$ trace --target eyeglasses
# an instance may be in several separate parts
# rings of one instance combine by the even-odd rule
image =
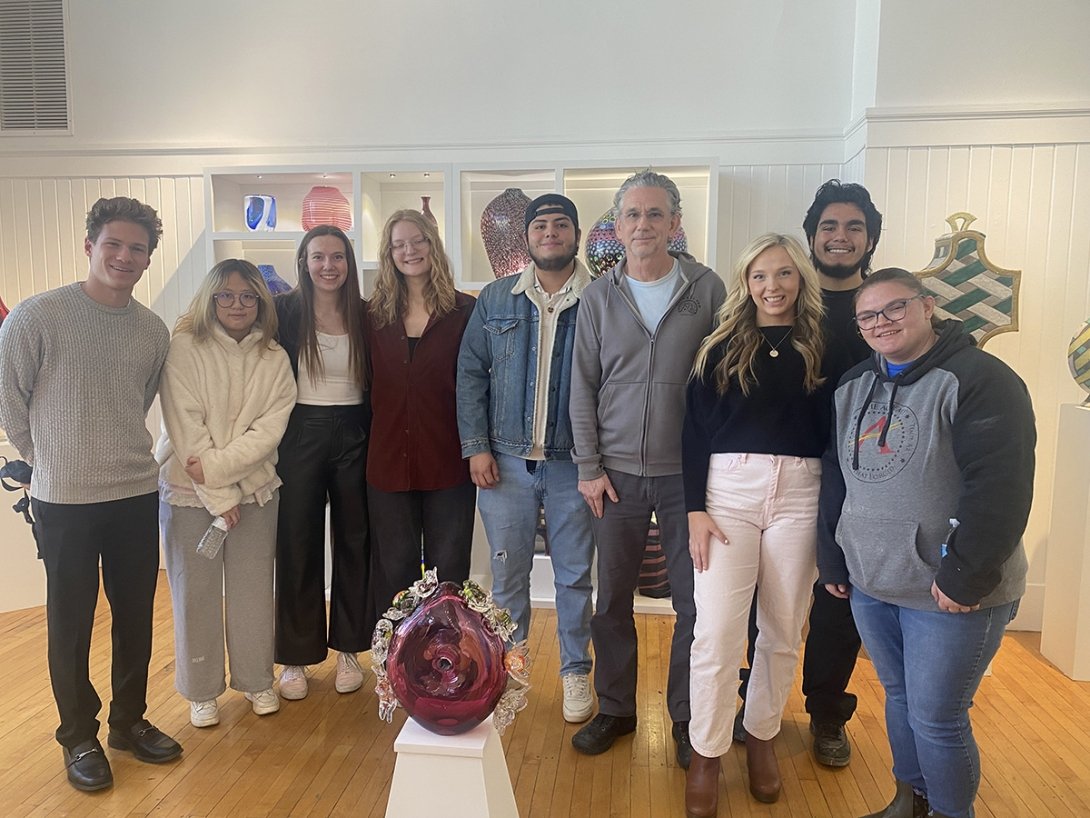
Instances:
[[[859,329],[866,330],[874,328],[877,324],[879,316],[884,316],[888,321],[896,322],[904,319],[910,302],[926,297],[923,293],[909,298],[896,300],[888,304],[880,310],[859,312],[855,315],[854,320]]]
[[[234,306],[237,299],[243,308],[251,308],[257,305],[259,301],[259,297],[256,293],[249,291],[238,293],[227,291],[221,291],[213,294],[212,297],[218,307],[227,308]]]
[[[425,236],[421,236],[414,239],[391,242],[391,248],[392,252],[399,253],[404,252],[411,248],[415,250],[419,250],[429,245],[431,241]]]

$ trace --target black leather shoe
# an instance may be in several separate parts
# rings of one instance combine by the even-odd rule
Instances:
[[[813,747],[813,753],[816,761],[825,766],[837,768],[848,766],[850,762],[851,754],[850,744],[843,724],[831,722],[816,722],[812,720],[810,724],[810,732],[814,736]]]
[[[691,762],[693,751],[689,736],[689,721],[673,722],[672,735],[676,745],[676,759],[679,766],[683,769],[688,770]]]
[[[746,738],[746,732],[744,726],[744,702],[742,707],[739,708],[734,719],[732,733],[732,738],[733,742],[745,744]]]
[[[634,732],[637,724],[636,716],[617,717],[599,713],[572,737],[572,744],[575,749],[585,754],[596,755],[604,752],[611,748],[617,738]]]
[[[113,780],[111,769],[102,747],[98,740],[94,738],[83,742],[70,749],[62,747],[68,780],[76,789],[87,792],[101,790],[112,786]]]
[[[132,752],[138,760],[148,763],[162,763],[170,761],[181,755],[182,747],[174,740],[150,724],[145,718],[125,730],[121,730],[111,727],[108,736],[108,746],[114,749]]]

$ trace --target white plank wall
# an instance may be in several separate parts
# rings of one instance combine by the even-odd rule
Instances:
[[[956,211],[968,211],[979,219],[972,226],[986,235],[985,254],[997,266],[1022,270],[1018,331],[991,338],[986,348],[1012,366],[1026,382],[1033,399],[1038,425],[1037,472],[1034,503],[1025,539],[1030,561],[1029,587],[1016,625],[1021,628],[1039,631],[1056,451],[1059,406],[1085,398],[1070,376],[1065,355],[1069,341],[1090,314],[1090,144],[1039,145],[906,148],[871,148],[866,151],[865,181],[884,216],[884,231],[874,262],[876,267],[893,265],[919,271],[931,260],[935,237],[949,230],[944,218]],[[1089,446],[1090,441],[1063,441],[1063,445]]]
[[[85,278],[87,261],[83,251],[85,214],[99,197],[132,196],[156,208],[163,222],[164,234],[149,269],[134,293],[138,300],[158,313],[170,327],[187,305],[205,269],[203,234],[204,226],[203,179],[188,177],[86,178],[0,178],[0,295],[9,307],[32,294]]]
[[[729,275],[735,259],[750,241],[765,232],[781,232],[803,239],[802,221],[817,189],[827,179],[840,177],[844,170],[840,164],[815,164],[786,165],[720,165],[718,259],[717,272],[726,279]]]

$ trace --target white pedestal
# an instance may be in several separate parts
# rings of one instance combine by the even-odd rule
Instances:
[[[438,815],[454,818],[519,818],[500,739],[490,717],[472,730],[457,736],[441,736],[428,731],[410,718],[403,727],[394,745],[397,756],[385,818],[433,818]]]
[[[1050,531],[1048,541],[1041,646],[1041,653],[1072,679],[1083,681],[1090,680],[1090,529],[1090,408],[1072,404],[1061,405]]]

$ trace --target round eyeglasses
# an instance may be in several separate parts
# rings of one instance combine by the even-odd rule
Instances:
[[[251,308],[257,305],[259,301],[259,297],[256,293],[249,291],[238,293],[227,291],[222,291],[213,293],[212,297],[218,307],[228,308],[234,306],[236,298],[243,308]]]
[[[866,311],[857,313],[853,319],[859,329],[864,330],[872,329],[877,325],[879,316],[884,316],[889,322],[896,322],[904,319],[908,306],[912,301],[926,297],[923,293],[910,298],[894,300],[878,311]]]
[[[391,250],[396,253],[405,252],[411,249],[416,250],[420,250],[430,244],[430,240],[425,236],[420,236],[410,240],[395,241],[391,243]]]

